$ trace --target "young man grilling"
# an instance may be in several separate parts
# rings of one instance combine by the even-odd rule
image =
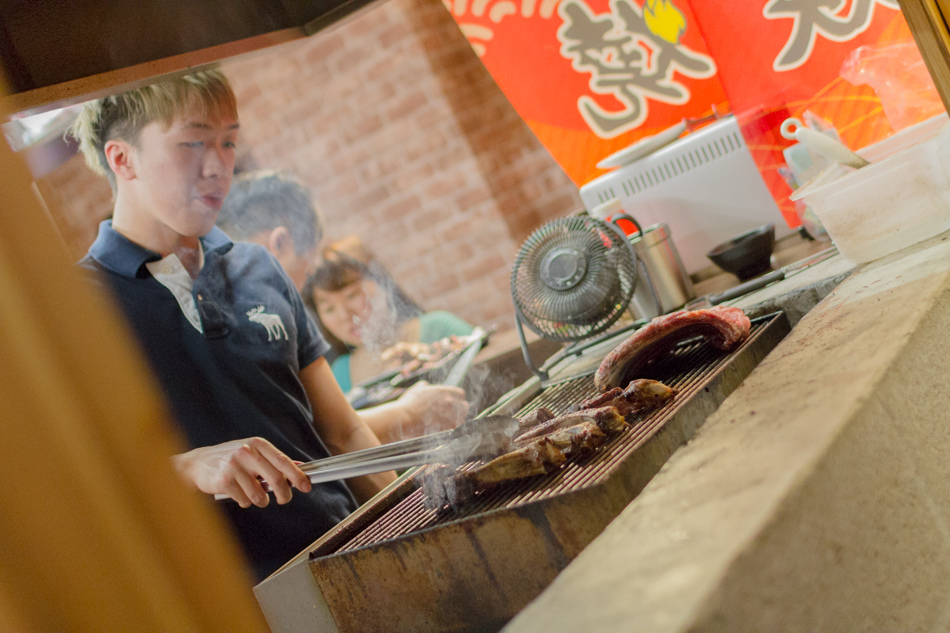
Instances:
[[[209,71],[166,81],[86,104],[72,129],[91,168],[107,176],[115,191],[113,218],[101,224],[98,237],[80,264],[109,286],[135,332],[192,450],[172,458],[177,473],[202,492],[227,495],[237,503],[221,502],[260,580],[264,578],[355,509],[354,497],[364,501],[395,478],[390,472],[349,481],[351,490],[340,481],[313,486],[295,463],[379,445],[377,438],[346,402],[323,356],[328,347],[309,319],[293,283],[272,255],[258,245],[232,242],[214,224],[231,184],[239,126],[233,92],[221,72]],[[273,491],[277,504],[270,504],[263,482]]]

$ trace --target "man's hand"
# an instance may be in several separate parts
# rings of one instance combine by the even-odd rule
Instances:
[[[411,386],[395,403],[405,410],[410,420],[402,427],[402,436],[408,438],[439,431],[453,429],[464,421],[469,409],[465,392],[461,388],[436,385],[432,385],[424,381],[420,381]]]
[[[435,385],[420,381],[408,389],[397,400],[359,411],[358,413],[383,443],[387,443],[435,432],[454,428],[464,421],[470,405],[465,398],[465,393],[461,388]]]
[[[270,500],[262,485],[265,481],[280,505],[290,501],[292,495],[291,486],[305,492],[311,491],[311,482],[293,461],[268,441],[258,436],[211,446],[198,448],[172,458],[173,465],[180,476],[206,494],[226,494],[244,508],[252,506],[266,507]]]

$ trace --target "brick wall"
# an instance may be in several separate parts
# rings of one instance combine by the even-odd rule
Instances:
[[[377,254],[408,293],[428,309],[447,309],[477,325],[511,327],[512,310],[508,281],[509,267],[521,242],[537,225],[581,206],[575,188],[508,103],[438,0],[390,0],[325,33],[222,66],[238,94],[244,165],[290,170],[311,186],[327,220],[330,240],[357,233]],[[62,190],[55,203],[73,238],[90,239],[94,233],[78,229],[87,220],[92,227],[109,212],[101,194],[104,181],[92,186],[78,161],[65,167],[70,175],[54,174],[42,188]],[[95,202],[85,201],[75,192],[87,186]]]

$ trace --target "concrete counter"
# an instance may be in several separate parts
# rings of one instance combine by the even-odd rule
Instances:
[[[709,419],[690,443],[678,451],[632,504],[536,599],[504,631],[684,631],[945,630],[950,622],[950,430],[950,240],[941,237],[857,269],[812,309]],[[742,303],[761,303],[762,297],[749,296]],[[780,296],[782,288],[765,289]]]

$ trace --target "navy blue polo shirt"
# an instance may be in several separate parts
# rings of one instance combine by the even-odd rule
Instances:
[[[297,373],[330,349],[308,316],[300,296],[276,259],[260,245],[232,241],[217,227],[201,240],[206,260],[192,288],[204,332],[199,332],[187,319],[172,292],[153,277],[145,263],[161,260],[161,255],[133,243],[113,229],[109,220],[100,225],[98,237],[79,265],[107,283],[131,325],[165,393],[173,413],[192,449],[255,436],[264,437],[294,460],[307,461],[330,455],[314,428],[311,408]],[[291,503],[243,509],[231,501],[220,502],[261,580],[355,510],[354,498],[343,482],[315,485],[308,495],[295,490]]]

